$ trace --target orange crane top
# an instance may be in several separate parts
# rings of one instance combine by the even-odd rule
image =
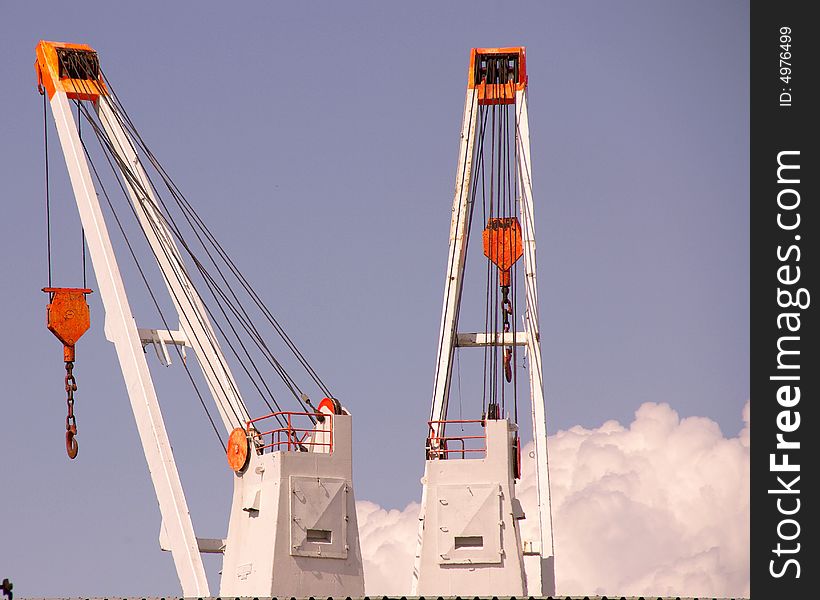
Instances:
[[[41,40],[36,47],[35,69],[37,74],[38,86],[46,92],[50,100],[57,91],[63,91],[71,99],[96,101],[101,94],[108,94],[100,69],[96,51],[88,45],[46,41]]]
[[[506,47],[502,48],[475,48],[471,49],[470,65],[468,75],[468,89],[478,89],[478,103],[482,105],[493,104],[515,104],[515,92],[525,90],[527,86],[526,57],[525,47]]]

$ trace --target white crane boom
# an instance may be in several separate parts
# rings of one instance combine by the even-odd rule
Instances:
[[[280,411],[251,420],[202,301],[186,269],[173,235],[180,235],[153,188],[128,129],[140,140],[103,78],[96,53],[90,46],[40,41],[36,65],[41,91],[48,94],[106,314],[105,335],[115,345],[162,516],[160,548],[171,551],[185,598],[210,596],[200,553],[224,553],[220,594],[235,597],[328,597],[363,596],[364,582],[352,479],[352,418],[336,399],[325,398],[309,412]],[[234,473],[231,512],[226,538],[196,538],[143,347],[154,343],[161,363],[171,363],[166,345],[193,348],[228,435],[227,460]],[[69,100],[92,102],[97,119],[86,113],[117,171],[138,221],[159,267],[179,318],[179,330],[138,328],[133,317]],[[268,312],[264,313],[317,383],[327,389]],[[266,357],[296,395],[297,387],[272,354]],[[244,311],[238,318],[252,337],[260,335]],[[91,290],[45,288],[49,291],[87,293]],[[142,146],[149,162],[160,171],[153,156]],[[254,337],[260,348],[268,349],[261,337]],[[76,429],[67,433],[68,446]],[[66,357],[67,373],[73,364]]]
[[[37,66],[40,83],[48,95],[89,251],[105,312],[105,337],[114,344],[122,370],[140,438],[161,513],[168,542],[183,591],[184,596],[202,597],[210,595],[203,565],[184,493],[137,327],[131,311],[123,282],[73,115],[69,99],[97,101],[105,97],[105,88],[100,78],[75,84],[76,80],[60,77],[58,52],[94,52],[89,46],[40,41],[37,48]]]

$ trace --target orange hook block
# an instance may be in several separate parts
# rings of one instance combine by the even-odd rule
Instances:
[[[89,288],[43,288],[42,292],[50,293],[50,302],[47,306],[47,327],[64,345],[64,362],[74,362],[74,346],[81,336],[90,328],[90,312],[85,296],[93,291]]]
[[[509,218],[490,218],[483,232],[483,239],[484,253],[498,268],[500,272],[500,286],[510,286],[510,267],[523,256],[522,236],[520,224],[516,216]]]

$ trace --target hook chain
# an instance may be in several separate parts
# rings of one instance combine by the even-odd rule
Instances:
[[[66,450],[70,459],[76,458],[78,451],[78,445],[75,437],[77,433],[76,418],[74,414],[74,393],[77,389],[76,379],[73,375],[73,369],[74,363],[71,361],[65,361],[66,374],[65,379],[65,388],[67,395],[66,440]]]

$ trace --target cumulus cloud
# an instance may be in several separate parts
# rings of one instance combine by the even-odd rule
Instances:
[[[396,596],[409,595],[419,523],[418,519],[420,506],[417,502],[409,503],[404,510],[386,510],[374,503],[367,501],[360,501],[356,504],[365,579],[365,590],[368,595],[385,595]]]
[[[557,586],[560,594],[593,594],[718,596],[749,595],[749,465],[750,403],[743,409],[744,428],[737,437],[724,437],[715,421],[699,417],[682,418],[666,404],[645,403],[636,411],[634,420],[627,428],[612,420],[595,429],[576,427],[550,435],[549,443]],[[368,501],[356,503],[368,595],[408,595],[417,535],[419,504],[411,503],[403,510],[386,510]],[[535,517],[535,484],[529,446],[523,449],[523,476],[516,490],[526,513]],[[522,537],[532,537],[535,519],[522,521]]]

